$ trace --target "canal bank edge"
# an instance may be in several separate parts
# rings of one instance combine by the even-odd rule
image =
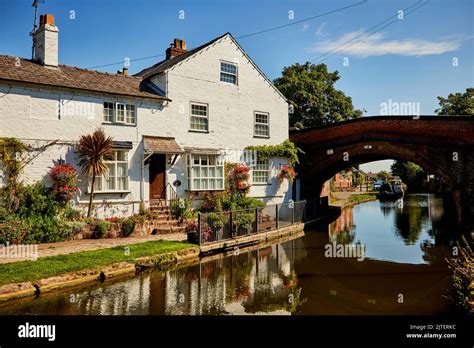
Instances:
[[[114,263],[106,266],[101,269],[87,269],[75,272],[71,272],[38,280],[34,282],[30,282],[12,283],[0,286],[0,306],[8,300],[39,296],[41,294],[84,286],[91,283],[95,283],[134,275],[148,268],[154,267],[158,268],[171,267],[187,261],[199,258],[200,251],[197,246],[176,251],[158,254],[151,256],[140,257],[130,262],[124,262]]]
[[[374,201],[378,199],[375,193],[373,195],[371,194],[366,194],[363,193],[354,195],[364,195],[368,196],[363,198],[359,200],[353,201],[350,200],[351,195],[346,199],[341,200],[337,200],[330,203],[334,206],[340,207],[342,211],[342,209],[353,206],[363,203],[371,201]]]
[[[302,237],[306,226],[329,222],[337,218],[341,212],[341,207],[329,206],[325,216],[310,221],[280,228],[280,229],[252,236],[238,238],[220,243],[211,248],[207,246],[186,248],[181,250],[137,258],[132,262],[124,262],[114,263],[99,269],[89,269],[57,275],[31,282],[10,283],[0,286],[0,306],[4,304],[9,300],[38,296],[45,293],[71,289],[89,284],[135,275],[149,268],[164,269],[176,267],[189,262],[199,260],[200,256],[212,250],[224,253],[230,248],[240,246],[244,248],[250,244],[255,245],[264,244],[293,236]]]

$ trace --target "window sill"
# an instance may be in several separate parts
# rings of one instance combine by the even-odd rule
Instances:
[[[111,126],[121,126],[134,127],[138,126],[136,124],[132,124],[122,123],[107,122],[104,121],[103,120],[102,125]]]
[[[224,191],[224,189],[202,189],[196,190],[198,189],[188,189],[185,191],[192,192],[204,192],[213,191],[211,192],[220,191]]]
[[[252,186],[270,186],[273,184],[266,182],[268,183],[252,183]]]
[[[94,194],[128,194],[132,192],[129,190],[111,190],[109,191],[95,191]],[[87,194],[91,194],[91,193],[89,189],[86,193]]]
[[[270,136],[265,136],[255,135],[252,137],[256,138],[269,139],[270,139]]]
[[[196,133],[202,133],[206,134],[210,133],[209,131],[199,130],[193,130],[191,129],[187,132]]]

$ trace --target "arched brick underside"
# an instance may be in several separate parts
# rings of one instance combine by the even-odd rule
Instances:
[[[315,128],[290,132],[290,139],[305,151],[298,169],[302,190],[301,197],[313,197],[319,195],[322,184],[336,173],[350,166],[383,159],[396,159],[410,161],[419,165],[430,174],[434,174],[442,179],[446,190],[453,192],[457,204],[459,220],[471,224],[471,218],[474,214],[474,117],[461,117],[423,116],[419,118],[394,116],[381,116],[379,117],[368,117]]]

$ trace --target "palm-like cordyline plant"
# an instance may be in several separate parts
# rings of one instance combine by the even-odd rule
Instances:
[[[92,205],[94,196],[94,187],[96,176],[102,176],[108,172],[108,168],[105,162],[106,158],[112,154],[112,144],[113,142],[111,137],[107,137],[102,129],[98,128],[91,134],[81,136],[77,147],[77,151],[81,159],[79,165],[83,171],[81,173],[92,177],[90,198],[87,217],[90,217],[92,209]]]

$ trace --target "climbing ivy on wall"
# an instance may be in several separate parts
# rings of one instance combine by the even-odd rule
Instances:
[[[282,143],[278,145],[270,145],[250,146],[246,147],[245,150],[256,151],[258,159],[266,159],[276,157],[283,157],[288,159],[290,164],[293,166],[299,162],[298,154],[305,154],[300,148],[296,147],[294,143],[287,139]]]
[[[23,166],[22,157],[26,150],[26,145],[22,143],[19,139],[13,138],[0,138],[0,161],[3,167],[3,173],[7,180],[7,186],[14,185],[16,184],[19,175]]]
[[[55,145],[59,141],[53,141],[45,144],[39,147],[33,147],[25,144],[20,140],[16,138],[0,137],[0,163],[4,177],[6,178],[6,184],[2,193],[3,204],[11,211],[19,210],[20,198],[18,194],[22,185],[19,181],[19,178],[24,168],[49,147]]]

